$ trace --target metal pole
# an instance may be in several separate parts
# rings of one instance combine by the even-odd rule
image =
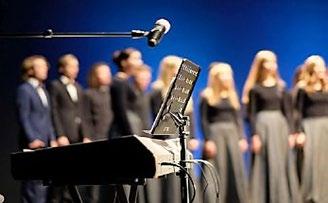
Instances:
[[[12,39],[23,38],[41,38],[45,39],[60,38],[121,38],[123,37],[137,39],[145,37],[150,33],[145,31],[139,30],[133,30],[130,32],[55,32],[51,29],[47,29],[46,31],[37,33],[0,33],[0,38]]]
[[[185,129],[188,127],[189,117],[187,116],[182,116],[182,122],[180,126],[179,127],[179,135],[181,148],[180,155],[180,164],[186,171],[188,170],[186,165],[187,155],[187,138],[189,134],[189,131]],[[180,178],[181,188],[181,202],[184,203],[188,203],[190,202],[189,189],[189,185],[188,176],[184,171],[180,170],[180,175],[179,173]]]

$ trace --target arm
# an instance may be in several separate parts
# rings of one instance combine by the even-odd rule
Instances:
[[[241,111],[239,110],[235,110],[234,114],[234,118],[236,125],[238,129],[239,138],[242,139],[246,138],[244,136],[244,131],[243,122],[241,114]]]
[[[210,140],[209,123],[207,115],[208,105],[206,99],[202,97],[201,99],[200,106],[201,123],[202,132],[203,132],[205,140]]]
[[[306,138],[306,137],[304,133],[303,134],[304,130],[302,127],[302,123],[304,106],[306,93],[303,89],[299,89],[297,93],[296,102],[295,101],[296,108],[295,106],[296,111],[295,128],[296,136],[295,143],[294,143],[297,147],[302,148],[304,145]]]
[[[133,135],[132,131],[127,115],[127,103],[126,98],[127,90],[124,83],[121,81],[117,81],[112,85],[111,90],[112,100],[112,104],[114,115],[114,119],[118,124],[119,129],[119,133],[121,133],[121,135]]]
[[[90,142],[91,140],[91,130],[90,128],[91,126],[89,114],[88,100],[86,95],[84,91],[81,86],[77,84],[78,85],[76,85],[79,96],[79,102],[81,102],[80,106],[81,120],[81,127],[83,139],[83,142]]]
[[[60,117],[58,100],[59,92],[58,88],[55,83],[52,83],[49,88],[50,98],[51,103],[52,115],[54,127],[57,137],[65,136],[64,130],[62,124]]]
[[[282,93],[282,103],[281,108],[282,106],[282,111],[287,121],[289,128],[289,133],[291,134],[295,132],[294,127],[294,121],[292,111],[293,110],[292,103],[291,95],[287,92],[284,90]]]
[[[256,116],[258,109],[258,96],[255,90],[256,89],[251,89],[249,97],[248,111],[248,115],[250,123],[251,128],[252,144],[252,151],[257,154],[261,152],[262,142],[256,128]]]
[[[256,127],[256,121],[257,107],[257,95],[253,88],[249,93],[249,101],[247,109],[249,122],[250,122],[251,132],[252,137],[253,135],[257,134]]]
[[[217,152],[216,146],[215,142],[211,140],[211,137],[209,127],[209,122],[207,114],[208,110],[208,104],[205,98],[204,99],[202,96],[200,105],[201,121],[201,125],[202,129],[205,139],[205,141],[203,149],[203,154],[205,159],[209,159],[214,158]]]
[[[97,137],[99,137],[95,134],[97,134],[96,126],[94,121],[95,109],[94,111],[95,105],[93,100],[94,94],[93,96],[90,90],[87,90],[85,94],[85,119],[89,129],[91,140],[93,140]]]
[[[301,121],[302,123],[303,116],[304,102],[306,93],[305,92],[303,89],[299,89],[297,93],[296,99],[295,106],[296,113],[297,115],[295,119],[295,131],[298,132],[298,133],[303,131]]]
[[[19,120],[23,128],[27,139],[29,143],[37,139],[36,133],[31,125],[29,116],[31,112],[31,107],[30,109],[31,103],[31,101],[30,96],[27,91],[27,89],[24,89],[22,85],[18,90],[17,95],[17,102],[16,100],[18,110],[18,114]]]
[[[239,141],[238,144],[240,148],[241,151],[244,152],[248,149],[248,144],[246,139],[244,135],[244,131],[243,122],[241,114],[241,110],[236,110],[234,113],[234,117],[238,132],[239,137]]]

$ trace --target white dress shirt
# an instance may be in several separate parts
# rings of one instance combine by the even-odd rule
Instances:
[[[78,100],[78,95],[76,87],[72,81],[67,77],[62,75],[60,78],[61,82],[66,86],[66,89],[73,102],[77,102]]]

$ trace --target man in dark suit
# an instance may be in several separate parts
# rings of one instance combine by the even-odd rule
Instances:
[[[35,55],[27,58],[23,61],[22,68],[22,78],[25,82],[18,87],[17,98],[17,105],[19,122],[21,127],[20,140],[20,149],[29,149],[33,150],[50,146],[57,146],[57,145],[51,119],[50,103],[48,94],[46,90],[43,86],[43,82],[46,80],[48,73],[48,62],[43,56]],[[43,186],[40,181],[22,181],[22,202],[31,203],[42,203],[46,202],[47,192],[47,187]]]
[[[52,111],[54,126],[57,137],[58,146],[64,146],[72,143],[85,142],[91,142],[88,124],[86,120],[85,96],[82,87],[75,81],[79,71],[79,63],[77,58],[71,54],[66,54],[59,59],[58,68],[60,75],[59,79],[52,82],[50,86],[50,94],[52,105]],[[68,191],[67,187],[63,187],[59,188],[51,188],[50,197],[50,202],[71,202],[72,199]],[[66,166],[58,166],[62,168]]]

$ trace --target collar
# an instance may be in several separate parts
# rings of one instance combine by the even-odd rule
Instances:
[[[41,82],[36,79],[32,77],[27,80],[27,82],[33,86],[35,88],[39,87],[41,83],[39,83]]]
[[[59,79],[60,79],[60,80],[64,85],[73,84],[74,84],[75,81],[70,80],[67,76],[63,75],[61,75]]]

